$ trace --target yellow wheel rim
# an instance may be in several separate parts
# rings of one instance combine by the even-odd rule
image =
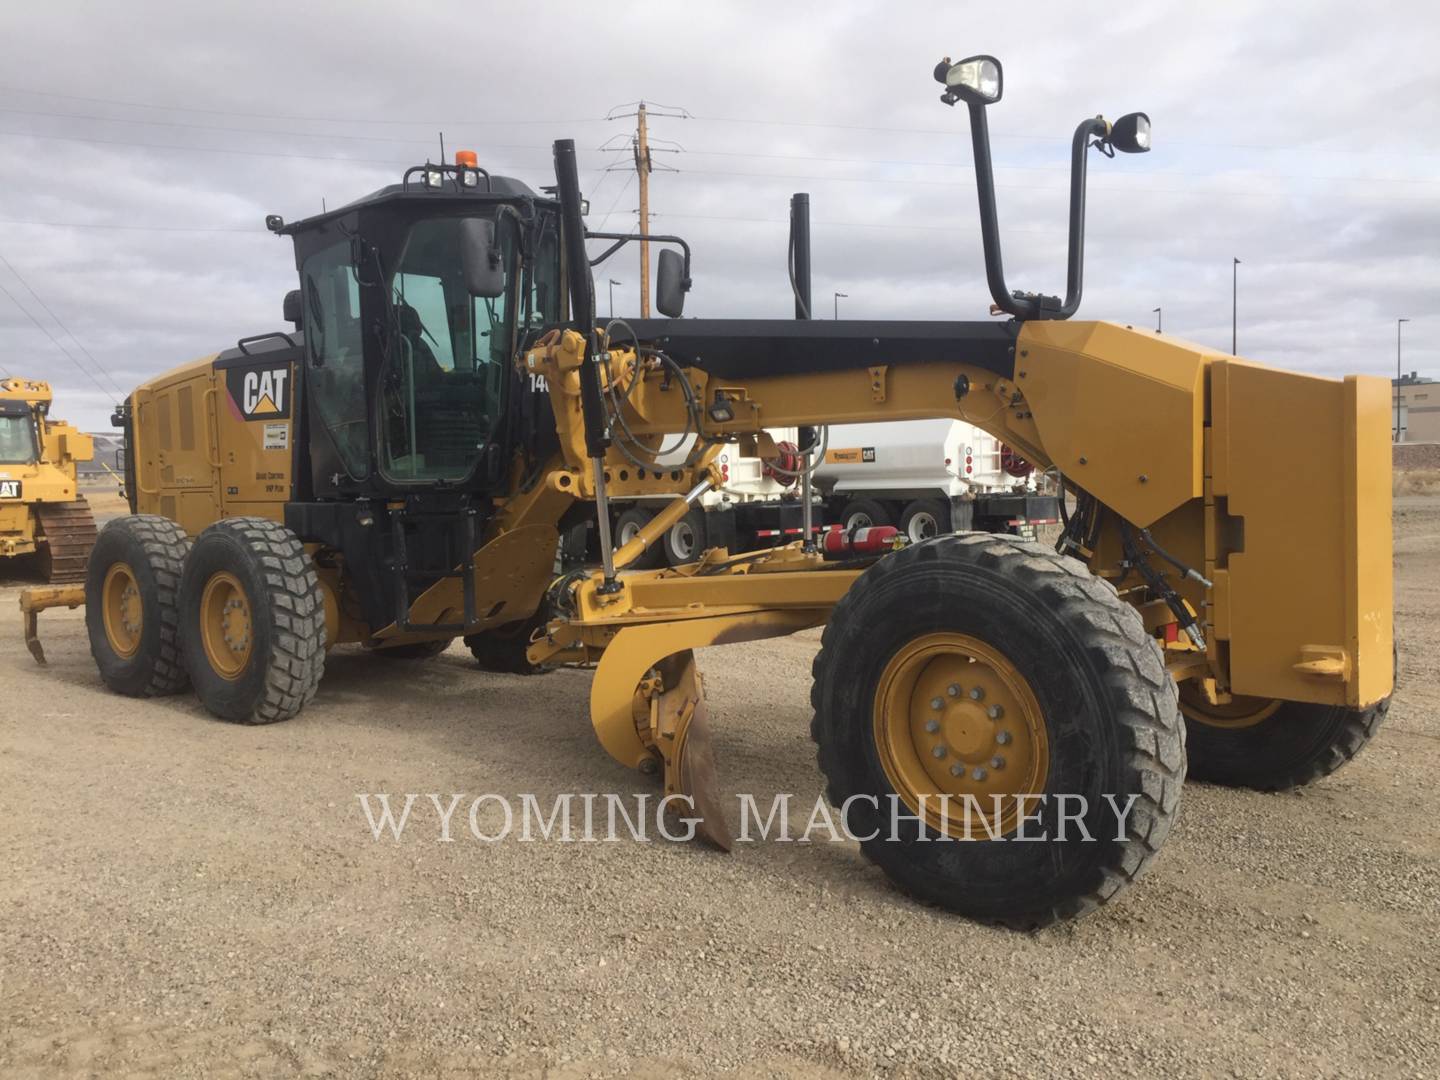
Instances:
[[[235,680],[243,673],[251,656],[253,641],[251,609],[243,586],[234,575],[226,571],[220,571],[211,576],[203,590],[200,606],[200,630],[206,656],[213,670],[226,680]]]
[[[1179,697],[1182,713],[1186,718],[1209,726],[1226,729],[1241,729],[1255,726],[1273,714],[1281,704],[1280,700],[1235,695],[1229,703],[1222,705],[1213,704],[1206,700],[1202,692],[1190,680],[1181,684]]]
[[[139,651],[143,629],[143,609],[138,585],[133,570],[128,564],[116,562],[107,569],[102,588],[102,612],[104,628],[109,646],[120,659],[129,659]]]
[[[882,671],[874,703],[874,738],[886,777],[913,814],[922,813],[929,828],[960,839],[1006,835],[1016,827],[1019,815],[1018,795],[1036,795],[1044,791],[1049,762],[1047,730],[1041,709],[1027,681],[1003,655],[981,640],[959,633],[938,633],[918,637],[901,648]],[[1025,813],[1033,815],[1039,806],[1030,800]]]

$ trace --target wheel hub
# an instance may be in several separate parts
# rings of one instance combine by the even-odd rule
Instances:
[[[251,611],[243,586],[232,573],[221,571],[211,576],[204,588],[201,599],[201,636],[207,659],[217,674],[228,680],[237,679],[244,671],[249,662],[253,641]]]
[[[128,659],[136,654],[140,646],[143,629],[143,609],[137,581],[130,566],[124,563],[114,563],[107,571],[102,587],[103,623],[109,645],[119,658]]]
[[[919,637],[901,648],[886,666],[877,689],[874,718],[876,742],[887,777],[911,811],[919,814],[923,795],[926,821],[934,829],[958,837],[984,835],[984,829],[1003,835],[1019,820],[1015,796],[1042,792],[1048,771],[1048,742],[1043,717],[1029,685],[1011,663],[993,647],[968,635],[944,633]],[[963,819],[968,804],[971,817],[968,831]]]

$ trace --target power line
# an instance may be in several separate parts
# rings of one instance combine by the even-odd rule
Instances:
[[[115,399],[112,393],[103,386],[96,377],[73,356],[46,326],[34,317],[19,301],[15,295],[0,281],[0,289],[31,322],[44,333],[60,352],[64,355],[113,403]]]
[[[343,123],[418,126],[434,127],[438,121],[432,119],[394,119],[356,116],[346,117],[302,116],[290,114],[272,114],[185,106],[165,105],[59,93],[21,88],[0,86],[0,92],[15,93],[121,107],[255,119],[316,123]],[[606,118],[598,117],[563,119],[497,119],[490,117],[481,120],[441,121],[450,124],[508,126],[557,125],[605,122]]]
[[[93,356],[78,338],[45,302],[19,271],[1,252],[0,261],[29,293],[42,309],[54,322],[74,343],[79,350],[106,379],[116,392],[124,396],[124,391],[117,385],[103,366]]]
[[[401,168],[410,163],[399,160],[212,147],[191,146],[0,130],[0,136],[185,152],[208,153],[283,159],[330,161]],[[809,180],[851,183],[896,184],[932,186],[947,186],[963,180],[931,180],[903,177],[843,177],[809,174],[755,173],[721,170],[685,169],[692,175],[778,180]],[[1299,180],[1414,183],[1435,184],[1440,180],[1400,179],[1365,177],[1336,177],[1247,173],[1248,177]],[[1195,176],[1223,179],[1230,174],[1167,172],[1121,174],[1127,182],[1144,176]],[[1374,202],[1405,201],[1433,201],[1427,196],[1386,196],[1352,192],[1345,195],[1357,197],[1363,194]],[[1227,191],[1220,193],[1240,197],[1293,198],[1292,192]],[[996,170],[1065,172],[1059,167],[1023,166],[995,166]],[[513,163],[487,162],[494,168],[523,171],[525,167]],[[1154,188],[1149,190],[1159,193],[1194,194],[1191,190]],[[1023,189],[1022,185],[1006,184],[1001,189]],[[1104,190],[1104,185],[1094,185],[1091,190]],[[762,156],[735,152],[734,156]],[[965,163],[938,163],[946,166]],[[1033,190],[1052,190],[1037,187]]]
[[[628,189],[629,185],[635,180],[634,173],[627,175],[626,181],[622,186],[612,204],[593,231],[602,231],[606,223],[617,207],[620,200]]]
[[[0,86],[0,92],[146,110],[304,123],[321,123],[436,127],[441,126],[554,126],[607,123],[616,117],[526,118],[497,119],[493,116],[458,120],[376,118],[372,116],[313,116],[278,114],[148,103],[14,87]],[[958,128],[932,128],[844,123],[822,120],[763,117],[736,117],[696,114],[678,109],[680,118],[697,122],[739,125],[787,127],[910,135],[945,136],[964,135]],[[1253,144],[1181,139],[1174,144],[1184,146],[1315,154],[1354,154],[1353,146],[1331,148],[1269,143]],[[991,138],[1051,142],[1068,140],[1070,134],[994,132]],[[1417,151],[1407,148],[1402,151],[1367,151],[1411,158],[1440,156],[1440,151]]]
[[[259,236],[270,236],[269,231],[259,227],[200,227],[158,226],[139,224],[121,224],[86,222],[66,222],[0,219],[0,226],[29,226],[55,228],[99,229],[150,232],[195,233],[229,233]]]

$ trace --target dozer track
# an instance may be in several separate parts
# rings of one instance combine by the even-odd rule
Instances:
[[[96,541],[97,531],[93,516],[86,500],[81,497],[70,503],[37,503],[35,510],[44,541],[39,545],[40,569],[50,584],[84,582],[88,557]]]

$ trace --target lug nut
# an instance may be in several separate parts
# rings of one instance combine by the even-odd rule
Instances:
[[[962,777],[966,771],[965,765],[957,763],[950,767],[950,774],[954,777]]]
[[[939,697],[935,697],[931,701],[930,705],[933,710],[939,710],[944,707],[944,703],[943,699]]]
[[[984,781],[988,775],[986,770],[982,767],[978,767],[974,769],[972,776],[975,781]]]
[[[998,720],[1004,716],[1004,710],[1002,706],[997,704],[990,706],[987,710],[987,715],[993,720]]]
[[[1002,769],[1005,764],[1005,757],[997,755],[991,759],[991,767],[997,770]]]
[[[938,759],[945,757],[946,753],[945,747],[937,745],[932,750],[932,756]]]
[[[931,719],[926,722],[925,727],[926,732],[934,734],[939,731],[940,725],[938,721]]]
[[[958,697],[961,692],[961,687],[956,683],[952,683],[947,688],[947,694],[951,697]]]
[[[996,734],[996,742],[1000,745],[1006,745],[1010,743],[1012,738],[1011,734],[1007,731],[1002,731]]]
[[[978,686],[970,690],[969,695],[972,700],[979,701],[983,699],[985,695],[982,687]]]

